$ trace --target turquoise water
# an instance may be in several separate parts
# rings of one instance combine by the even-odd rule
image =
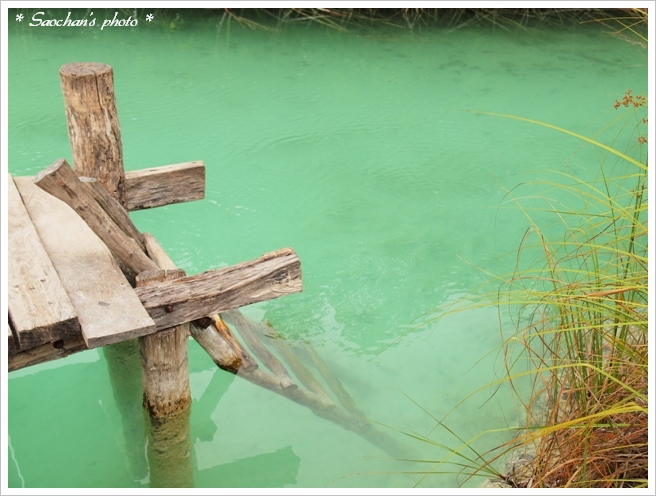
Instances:
[[[587,135],[596,135],[619,114],[612,105],[628,89],[641,94],[647,90],[646,50],[616,39],[595,26],[569,31],[446,30],[341,32],[314,26],[288,27],[277,32],[255,31],[213,20],[141,23],[132,29],[32,28],[14,22],[10,11],[8,58],[8,171],[15,175],[33,175],[61,157],[71,161],[58,72],[62,64],[75,61],[105,62],[113,67],[126,170],[203,160],[207,168],[206,199],[131,214],[140,230],[153,233],[177,264],[191,274],[251,259],[276,248],[293,247],[302,262],[304,292],[242,309],[255,320],[267,319],[285,338],[312,342],[368,417],[398,430],[431,436],[434,441],[456,447],[461,443],[435,423],[470,393],[499,377],[499,323],[495,309],[471,311],[419,326],[439,307],[457,300],[489,279],[487,272],[506,273],[513,268],[513,255],[528,225],[520,211],[505,208],[505,191],[528,182],[555,177],[550,169],[585,178],[598,177],[598,154],[572,138],[529,124],[472,113],[466,109],[518,115],[544,121]],[[459,474],[401,474],[434,467],[389,460],[389,456],[355,434],[318,417],[302,407],[217,369],[202,349],[190,339],[189,358],[192,394],[191,433],[195,485],[208,487],[453,487],[465,479]],[[120,407],[113,395],[103,354],[93,350],[63,360],[11,373],[8,377],[9,487],[148,487],[149,478],[142,447],[126,449]],[[490,399],[489,390],[462,404],[444,423],[465,440],[487,429],[517,426],[522,416],[503,387]],[[399,436],[416,458],[435,460],[446,454],[440,448]],[[479,440],[478,447],[484,450],[509,439],[508,433]],[[543,190],[527,184],[517,191],[530,196]]]

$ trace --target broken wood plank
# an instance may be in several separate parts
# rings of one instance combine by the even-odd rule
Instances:
[[[26,349],[59,339],[77,336],[80,332],[80,325],[75,311],[46,252],[18,191],[12,177],[8,174],[8,255],[10,262],[8,266],[8,296],[9,318],[17,339],[16,346],[22,349]]]
[[[289,375],[283,364],[272,354],[269,351],[260,340],[252,328],[249,321],[238,311],[236,309],[226,311],[223,314],[232,324],[251,350],[274,374],[279,380],[283,389],[293,388],[297,388],[297,385]]]
[[[134,289],[136,294],[159,328],[172,327],[181,323],[188,322],[216,313],[302,291],[301,270],[300,261],[292,249],[284,249],[268,253],[257,259],[183,278]]]
[[[64,202],[78,214],[105,244],[116,258],[132,273],[127,276],[135,276],[142,271],[158,269],[157,265],[146,256],[138,242],[126,235],[103,209],[83,185],[75,173],[69,166],[65,159],[60,159],[34,177],[34,183],[42,189]]]
[[[8,355],[8,371],[11,372],[22,368],[47,362],[66,357],[72,354],[89,349],[81,336],[76,338],[59,340],[52,343],[48,343],[13,354]]]
[[[126,171],[125,176],[125,184],[128,210],[131,211],[151,208],[159,206],[203,199],[205,195],[205,167],[203,161],[193,161],[184,163],[133,171]]]
[[[83,176],[79,178],[81,181],[101,207],[123,231],[124,233],[138,242],[142,250],[145,251],[145,248],[143,236],[131,220],[128,213],[104,188],[97,179]]]
[[[155,324],[141,304],[107,248],[80,217],[64,203],[35,186],[31,177],[16,177],[15,182],[36,229],[78,316],[85,342],[91,348],[142,336],[156,331]]]

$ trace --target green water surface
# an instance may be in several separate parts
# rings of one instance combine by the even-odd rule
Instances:
[[[139,229],[154,234],[178,266],[191,274],[240,262],[282,247],[292,247],[301,258],[304,292],[242,309],[250,318],[268,320],[285,338],[311,342],[369,418],[394,428],[390,430],[416,458],[436,461],[447,454],[443,449],[399,434],[394,430],[427,435],[436,442],[457,448],[461,442],[435,423],[473,391],[499,378],[503,368],[496,351],[501,339],[498,316],[493,308],[466,312],[420,326],[440,306],[456,301],[497,273],[508,272],[527,223],[520,211],[503,208],[506,190],[542,178],[553,178],[550,169],[585,178],[598,177],[599,161],[595,151],[576,140],[538,126],[464,111],[468,109],[518,115],[552,123],[586,135],[596,135],[619,114],[612,106],[630,88],[636,94],[647,90],[646,50],[615,38],[594,25],[571,30],[427,29],[413,32],[380,28],[342,32],[315,25],[288,26],[275,32],[218,23],[218,19],[158,19],[148,24],[142,11],[134,28],[38,28],[15,22],[10,10],[8,58],[8,171],[15,175],[33,175],[61,157],[71,160],[58,71],[63,64],[76,61],[105,62],[113,67],[126,170],[203,160],[207,171],[205,200],[132,213]],[[457,469],[396,461],[364,439],[287,400],[218,369],[194,340],[188,341],[192,397],[191,434],[195,486],[202,487],[455,487],[466,479]],[[61,360],[8,374],[9,487],[149,487],[149,472],[138,434],[126,444],[121,409],[112,392],[104,354],[93,350]],[[503,387],[492,397],[489,390],[462,404],[444,423],[459,436],[469,440],[484,430],[518,426],[522,415]],[[476,441],[482,451],[511,438],[507,432]],[[449,471],[422,478],[421,470]],[[127,423],[140,426],[139,409]],[[537,187],[525,185],[522,194],[534,194]]]

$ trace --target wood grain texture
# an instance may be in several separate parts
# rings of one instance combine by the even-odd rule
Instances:
[[[101,207],[124,233],[139,243],[141,249],[145,252],[145,248],[143,236],[131,220],[127,211],[105,190],[97,179],[83,176],[79,178],[82,183],[88,190]]]
[[[250,320],[246,319],[237,308],[223,313],[223,314],[235,328],[249,348],[260,360],[278,379],[283,389],[293,388],[297,388],[297,385],[289,375],[285,367],[265,346],[252,328]]]
[[[76,311],[86,344],[90,348],[134,338],[155,332],[156,326],[145,310],[107,248],[80,217],[64,203],[35,186],[31,177],[17,177],[15,182],[28,212],[68,296]]]
[[[284,249],[266,254],[257,259],[227,267],[171,281],[135,288],[135,292],[150,315],[160,329],[169,327],[234,308],[302,291],[301,270],[300,261],[292,249]]]
[[[162,330],[156,333],[139,338],[142,368],[143,403],[151,418],[161,418],[178,414],[189,407],[191,403],[188,369],[187,340],[189,334],[188,323],[171,328]],[[182,269],[169,270],[149,271],[138,274],[136,281],[137,287],[146,286],[153,283],[176,279],[186,274]]]
[[[64,159],[60,159],[34,177],[34,183],[39,187],[65,203],[77,213],[91,229],[105,244],[113,254],[129,272],[127,276],[131,278],[144,271],[158,269],[157,265],[147,257],[139,243],[125,234],[102,208],[85,187]]]
[[[26,349],[59,339],[79,336],[80,327],[75,310],[65,291],[34,226],[12,177],[8,175],[8,260],[8,293],[9,318],[17,338],[16,347]]]
[[[72,354],[89,349],[81,336],[71,339],[59,340],[53,343],[48,343],[26,350],[8,356],[8,371],[11,372],[22,368],[47,362],[66,357]]]
[[[125,192],[125,178],[120,128],[115,100],[113,70],[109,65],[98,63],[84,63],[76,62],[63,65],[60,69],[60,79],[66,115],[74,169],[79,176],[95,177],[99,179],[104,188],[125,207],[126,203]]]
[[[164,205],[203,199],[205,195],[205,167],[203,161],[194,161],[184,163],[125,172],[127,207],[129,211],[146,209]]]

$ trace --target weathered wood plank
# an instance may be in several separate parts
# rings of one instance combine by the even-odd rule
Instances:
[[[8,257],[10,261],[8,265],[8,295],[9,317],[18,340],[15,346],[26,349],[66,337],[79,336],[80,328],[76,313],[45,250],[25,207],[12,177],[8,175]]]
[[[66,339],[44,344],[27,350],[8,355],[8,371],[11,372],[22,368],[47,362],[57,359],[63,358],[75,353],[90,349],[86,345],[82,337],[78,336],[77,338]]]
[[[156,332],[156,326],[141,304],[107,248],[78,215],[64,203],[35,186],[30,177],[16,177],[15,182],[30,216],[66,292],[77,313],[86,345],[91,348]]]
[[[164,205],[203,199],[205,195],[205,167],[203,161],[193,161],[191,162],[125,172],[127,205],[128,211],[146,209]]]
[[[130,218],[128,213],[104,188],[97,179],[89,177],[79,177],[81,181],[101,207],[123,231],[124,233],[138,242],[143,251],[145,251],[144,239],[142,233],[139,231]]]
[[[110,65],[99,63],[75,62],[63,65],[60,69],[60,77],[72,154],[72,162],[77,175],[98,178],[106,190],[125,207],[125,198],[123,156],[120,128],[115,98],[113,72]]]
[[[140,288],[135,288],[135,292],[150,315],[160,329],[171,327],[185,322],[189,322],[208,315],[258,302],[272,299],[302,291],[301,270],[300,261],[292,249],[282,249],[264,255],[258,259],[168,282],[164,282]]]
[[[126,275],[132,278],[142,271],[158,269],[157,265],[146,256],[138,242],[126,235],[103,209],[88,191],[64,159],[60,159],[34,177],[34,183],[39,187],[64,202],[76,212],[106,245],[112,253],[130,273]]]

